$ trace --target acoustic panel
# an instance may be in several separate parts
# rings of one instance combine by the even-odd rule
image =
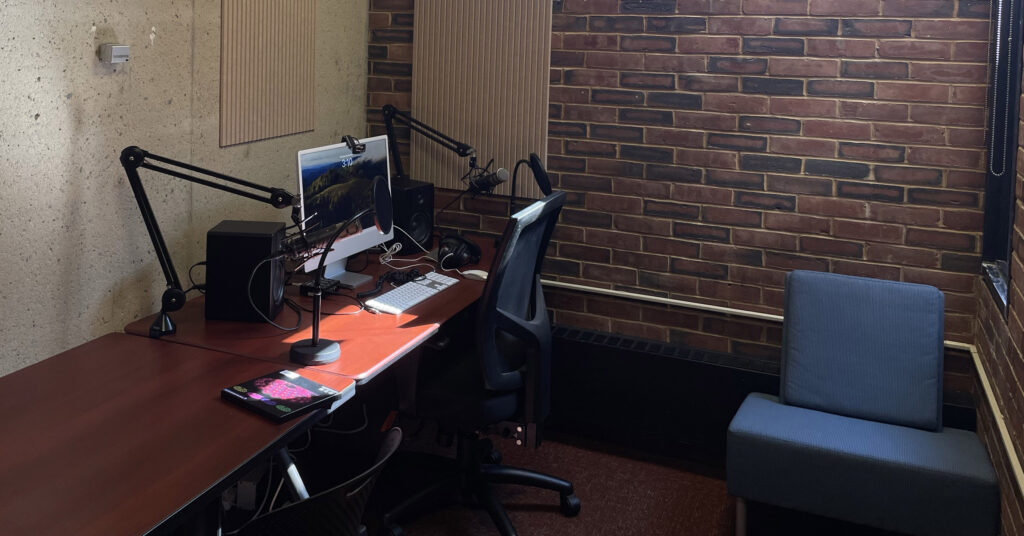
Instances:
[[[412,92],[412,116],[475,148],[480,167],[494,157],[493,170],[503,166],[511,173],[516,162],[535,152],[546,162],[547,128],[552,9],[550,0],[417,0],[415,5]],[[410,142],[410,170],[412,178],[427,181],[444,188],[462,189],[466,186],[459,181],[468,168],[466,160],[413,132]],[[540,193],[526,164],[519,169],[518,197],[539,197]],[[496,192],[508,195],[510,182],[497,187]]]
[[[315,56],[315,0],[222,0],[220,114],[220,146],[226,146],[312,130],[314,126]]]

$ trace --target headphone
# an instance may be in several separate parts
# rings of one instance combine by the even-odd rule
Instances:
[[[481,250],[478,245],[466,238],[456,234],[450,234],[444,236],[440,239],[438,253],[438,265],[442,270],[457,269],[469,265],[478,263],[481,257]]]

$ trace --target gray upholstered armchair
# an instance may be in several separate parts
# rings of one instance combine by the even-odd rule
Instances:
[[[727,477],[729,492],[737,497],[737,533],[746,532],[745,499],[757,501],[900,532],[926,535],[995,535],[999,527],[999,499],[997,481],[986,452],[975,433],[942,427],[943,321],[943,293],[931,286],[796,270],[787,275],[780,397],[754,393],[745,400],[728,428]]]

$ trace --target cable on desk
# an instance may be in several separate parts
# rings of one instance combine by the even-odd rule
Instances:
[[[185,291],[186,293],[190,290],[194,289],[205,295],[205,283],[201,285],[195,283],[193,276],[193,269],[199,266],[203,266],[207,265],[207,261],[201,261],[194,264],[189,268],[188,273],[188,278],[191,285],[191,288]]]
[[[359,433],[365,430],[369,423],[366,403],[362,404],[363,422],[359,427],[349,430],[336,430],[328,427],[333,423],[333,413],[331,421],[332,422],[314,427],[319,431],[340,434],[354,434]]]
[[[289,299],[283,300],[283,303],[295,311],[298,317],[295,327],[287,327],[279,325],[265,315],[259,309],[255,304],[252,295],[252,285],[254,277],[259,268],[267,262],[284,257],[281,255],[271,257],[268,257],[259,262],[252,271],[248,280],[247,287],[247,296],[250,304],[254,311],[264,320],[268,323],[277,328],[284,331],[295,331],[301,326],[302,320],[302,311],[299,306]]]

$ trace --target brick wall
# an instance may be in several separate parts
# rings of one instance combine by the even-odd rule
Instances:
[[[1010,282],[1008,293],[1009,303],[1005,317],[997,307],[987,288],[979,281],[976,285],[976,292],[979,303],[976,332],[977,349],[986,367],[1000,413],[1004,416],[1018,459],[1024,460],[1024,387],[1020,384],[1024,369],[1024,326],[1021,321],[1024,310],[1024,294],[1022,290],[1024,245],[1024,204],[1022,198],[1024,179],[1024,138],[1020,138],[1017,154],[1016,197],[1014,227],[1011,237]],[[1024,499],[1019,488],[1013,485],[1005,450],[994,428],[987,403],[979,406],[979,423],[984,423],[987,429],[982,436],[988,447],[1002,484],[1003,502],[1002,506],[1004,535],[1024,535]],[[1024,134],[1024,117],[1019,122],[1019,132]]]
[[[770,313],[781,313],[784,273],[802,268],[933,284],[947,293],[947,338],[971,343],[976,307],[974,283],[979,266],[988,17],[988,2],[972,0],[560,0],[554,2],[548,162],[554,183],[571,194],[546,262],[547,277],[570,282]],[[553,292],[550,300],[557,323],[615,332],[771,360],[778,359],[778,325],[567,292]],[[412,0],[372,0],[370,18],[369,130],[380,133],[379,106],[389,101],[407,109],[410,95]],[[501,229],[502,203],[491,199],[467,200],[438,219],[441,225],[494,233]],[[438,204],[446,203],[454,194],[438,191]]]

